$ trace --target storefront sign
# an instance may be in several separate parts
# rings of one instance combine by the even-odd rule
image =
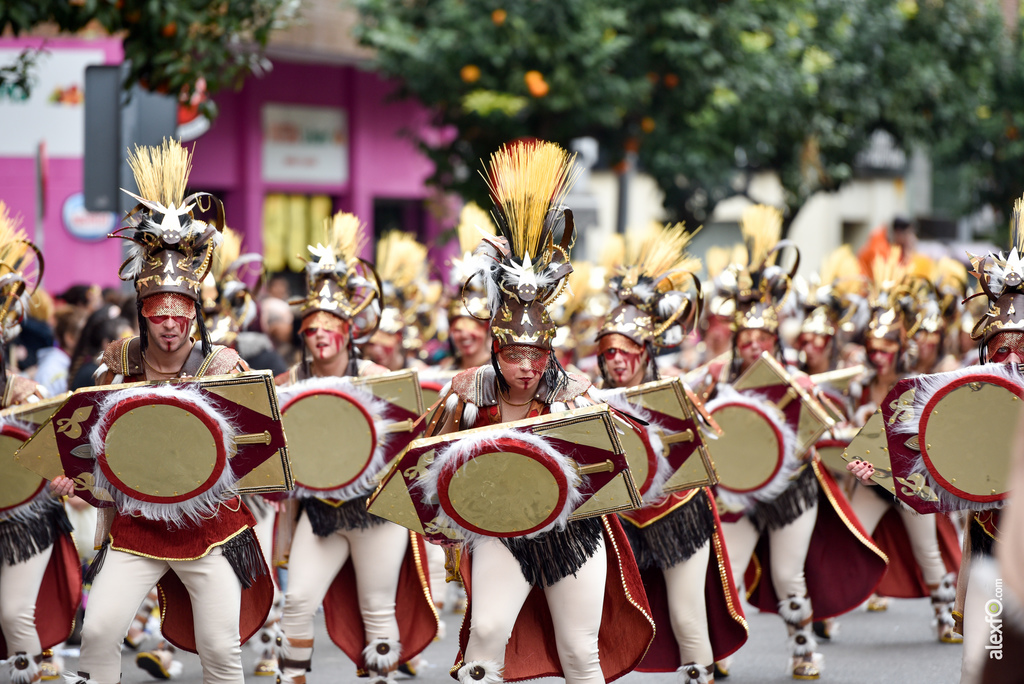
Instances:
[[[339,185],[348,180],[348,136],[346,111],[337,108],[272,104],[265,104],[262,109],[262,177],[264,182],[302,183]]]
[[[64,227],[70,235],[81,240],[90,242],[102,240],[118,226],[117,214],[110,212],[90,212],[85,209],[83,193],[76,193],[69,196],[65,201],[62,208],[62,219]]]

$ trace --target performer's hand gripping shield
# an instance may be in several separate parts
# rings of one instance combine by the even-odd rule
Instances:
[[[573,520],[639,507],[641,499],[624,454],[614,410],[604,404],[518,421],[415,440],[391,467],[367,505],[370,512],[408,528],[436,543],[455,543],[474,536],[513,537],[543,532]]]
[[[76,493],[96,506],[116,505],[121,512],[176,522],[209,513],[218,501],[235,494],[285,491],[292,488],[292,473],[272,375],[269,371],[254,371],[235,375],[185,379],[176,381],[83,388],[71,394],[14,455],[18,463],[49,480],[63,474],[76,481]]]

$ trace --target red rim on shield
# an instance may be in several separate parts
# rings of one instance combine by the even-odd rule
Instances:
[[[207,413],[193,404],[172,396],[146,395],[132,397],[119,402],[103,416],[99,429],[100,440],[105,451],[97,456],[97,461],[103,474],[115,488],[134,499],[151,503],[166,504],[180,503],[196,497],[211,489],[220,478],[228,462],[223,433],[217,421]],[[207,430],[210,440],[200,457],[213,456],[213,462],[196,470],[200,479],[187,491],[180,487],[171,495],[159,494],[160,477],[153,465],[173,467],[173,459],[150,456],[151,462],[147,464],[139,458],[140,447],[147,444],[150,449],[163,452],[168,449],[174,449],[181,435],[178,431],[168,429],[167,424],[154,423],[149,430],[132,435],[133,448],[125,447],[130,453],[110,453],[112,432],[118,429],[118,422],[133,416],[134,410],[149,411],[157,407],[174,407],[184,416],[191,430],[198,426],[190,423],[196,421]],[[125,481],[126,474],[121,468],[131,464],[133,474],[148,466],[153,470],[149,492],[140,490],[139,486]],[[207,435],[199,434],[199,439],[205,443]],[[114,466],[109,461],[114,457],[118,464]],[[161,435],[161,428],[167,433]]]

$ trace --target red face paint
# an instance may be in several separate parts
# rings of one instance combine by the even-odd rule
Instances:
[[[641,360],[642,353],[632,353],[616,348],[606,349],[602,354],[606,369],[616,387],[625,386],[637,374]]]
[[[549,363],[550,351],[526,345],[509,345],[499,350],[498,354],[500,367],[503,375],[510,385],[517,388],[528,389],[532,384],[536,384]]]

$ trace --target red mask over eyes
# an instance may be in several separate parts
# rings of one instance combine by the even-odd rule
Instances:
[[[499,350],[498,355],[501,361],[509,365],[518,366],[527,365],[534,373],[543,373],[547,367],[550,356],[550,351],[527,345],[509,345]]]
[[[191,319],[183,316],[176,316],[161,315],[157,316],[149,316],[148,319],[154,326],[159,326],[169,319],[172,319],[177,325],[180,331],[184,332],[191,323]]]
[[[987,344],[989,361],[995,363],[1015,362],[1020,363],[1024,362],[1024,333],[1014,332],[1006,332],[995,335]]]

